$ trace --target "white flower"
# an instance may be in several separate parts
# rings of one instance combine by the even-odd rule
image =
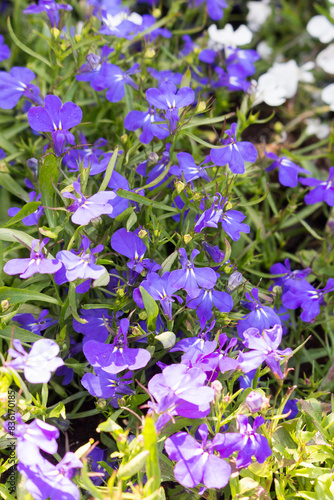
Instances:
[[[321,98],[324,102],[330,106],[331,111],[334,111],[334,83],[333,83],[324,88],[321,93]]]
[[[227,24],[223,29],[218,30],[216,25],[211,25],[208,29],[209,39],[210,37],[209,47],[217,50],[221,50],[226,47],[230,47],[235,48],[239,46],[248,45],[251,41],[253,36],[252,33],[246,25],[242,25],[238,27],[235,32],[231,24]]]
[[[109,14],[111,13],[107,13],[106,17],[103,17],[102,19],[106,26],[111,29],[115,29],[125,20],[127,20],[137,25],[141,25],[142,23],[142,17],[138,14],[134,12],[130,14],[126,11],[122,11],[114,15]]]
[[[319,39],[319,41],[323,43],[327,43],[331,42],[334,38],[334,26],[325,16],[321,15],[315,15],[309,22],[306,29],[311,36]]]
[[[330,74],[334,74],[334,44],[329,44],[328,47],[319,53],[316,59],[316,64],[324,71]]]
[[[249,11],[247,15],[247,22],[249,27],[252,31],[257,32],[261,27],[264,23],[270,14],[271,13],[270,0],[263,0],[261,1],[251,1],[247,3],[247,7]]]
[[[314,78],[310,70],[314,68],[314,62],[309,62],[305,64],[300,68],[298,66],[295,60],[291,60],[284,63],[274,63],[273,67],[268,70],[268,73],[275,77],[277,84],[285,89],[285,98],[292,98],[296,94],[298,87],[298,82],[302,81],[310,83],[314,81]]]
[[[257,84],[253,80],[252,84],[255,91],[254,94],[255,99],[253,103],[253,107],[254,106],[264,101],[268,106],[278,106],[284,103],[286,99],[284,87],[280,86],[276,80],[275,76],[268,73],[265,73],[259,77]]]
[[[313,118],[315,119],[310,119],[306,120],[307,127],[306,127],[305,131],[308,136],[310,136],[314,135],[320,139],[320,140],[325,138],[329,136],[330,130],[330,129],[329,125],[325,123],[321,123],[320,119],[318,118]]]
[[[268,45],[266,41],[263,40],[257,45],[256,50],[259,54],[261,58],[265,60],[269,59],[272,53],[273,53],[273,49]]]

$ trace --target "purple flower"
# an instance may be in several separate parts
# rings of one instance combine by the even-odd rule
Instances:
[[[46,12],[50,21],[50,23],[53,27],[57,27],[59,23],[60,16],[59,15],[59,10],[72,11],[73,9],[71,5],[65,4],[58,4],[53,0],[39,0],[37,5],[34,4],[27,7],[23,12],[25,14],[38,14],[42,12]]]
[[[259,296],[257,288],[253,288],[250,295],[248,292],[245,295],[248,301],[242,301],[242,305],[251,311],[251,312],[238,321],[237,326],[237,331],[239,336],[243,339],[243,334],[247,329],[252,327],[256,328],[261,331],[266,328],[266,329],[274,326],[275,325],[281,325],[281,320],[271,307],[262,305],[259,299]]]
[[[9,260],[4,267],[4,272],[10,275],[20,274],[20,278],[28,278],[37,273],[44,274],[55,274],[61,267],[61,263],[59,260],[46,258],[43,252],[43,248],[48,242],[50,238],[44,238],[42,242],[36,239],[31,242],[31,249],[30,258],[21,258]],[[39,245],[38,250],[35,250],[38,244]]]
[[[174,83],[167,82],[160,83],[159,89],[151,88],[146,91],[146,98],[149,103],[159,109],[166,111],[165,116],[166,119],[170,120],[172,130],[173,130],[175,122],[179,120],[178,112],[180,108],[182,108],[192,104],[195,99],[195,93],[190,87],[183,87],[178,90]]]
[[[228,5],[225,0],[196,0],[196,6],[206,3],[209,17],[214,20],[217,21],[223,18],[224,13],[224,9],[228,7]]]
[[[144,281],[139,285],[142,287],[149,293],[154,300],[160,301],[163,310],[166,316],[171,320],[172,318],[172,304],[174,301],[173,296],[177,299],[179,303],[182,303],[182,299],[178,296],[173,293],[177,290],[170,285],[169,279],[170,273],[166,272],[161,277],[156,273],[149,273]],[[139,307],[144,308],[144,304],[141,295],[140,289],[136,288],[133,292],[133,298]]]
[[[207,182],[211,180],[209,176],[206,172],[206,168],[209,166],[202,166],[202,165],[211,161],[210,157],[206,157],[204,162],[197,166],[191,154],[183,152],[176,155],[179,162],[179,166],[175,165],[171,166],[170,171],[171,174],[181,177],[182,179],[182,175],[187,183],[191,182],[199,178],[204,178]]]
[[[270,273],[274,275],[282,274],[282,277],[274,278],[275,285],[283,287],[283,292],[285,292],[298,281],[303,279],[307,277],[311,272],[311,268],[307,268],[303,270],[299,270],[291,271],[291,267],[290,264],[289,259],[285,259],[284,264],[278,263],[273,265],[270,269]]]
[[[66,102],[63,106],[59,97],[52,95],[46,95],[44,102],[44,107],[38,106],[30,109],[27,116],[30,127],[34,130],[40,132],[50,132],[54,143],[56,155],[58,156],[64,152],[65,145],[66,143],[75,144],[75,139],[72,133],[69,132],[69,129],[79,124],[82,119],[82,112],[79,106],[78,106],[72,102]]]
[[[30,351],[29,354],[25,351],[21,343],[18,339],[14,339],[13,344],[15,349],[10,348],[8,351],[9,355],[14,359],[12,361],[6,362],[6,366],[19,370],[23,370],[25,378],[31,383],[48,383],[51,377],[51,372],[64,365],[64,361],[60,358],[57,357],[59,351],[59,347],[52,339],[42,339],[34,342]]]
[[[113,250],[117,252],[121,255],[127,256],[130,260],[127,264],[129,269],[133,270],[137,273],[140,273],[151,264],[150,259],[144,259],[145,252],[147,251],[147,248],[140,237],[133,233],[124,229],[120,229],[113,234],[111,238],[111,246]]]
[[[0,62],[7,59],[11,56],[11,52],[9,47],[4,43],[4,38],[1,34],[0,37]]]
[[[82,238],[81,250],[78,254],[71,251],[65,250],[58,252],[56,256],[59,261],[63,264],[63,268],[61,268],[55,276],[55,281],[59,285],[67,281],[71,282],[77,279],[93,279],[95,280],[101,277],[106,271],[104,267],[96,264],[95,265],[96,259],[95,255],[103,250],[103,245],[99,245],[91,250],[89,254],[88,250],[90,245],[90,240],[86,237]]]
[[[210,209],[204,211],[196,223],[194,229],[197,232],[201,232],[206,227],[211,227],[218,228],[218,223],[221,222],[223,228],[228,235],[234,241],[240,240],[240,232],[249,233],[251,228],[246,224],[241,222],[246,218],[241,212],[234,210],[230,210],[228,209],[224,211],[224,207],[228,202],[227,198],[223,198],[218,192],[214,198],[214,202]]]
[[[82,462],[77,458],[75,454],[71,452],[67,452],[62,460],[55,466],[41,456],[38,462],[28,466],[20,462],[17,467],[18,471],[26,478],[25,487],[31,494],[35,500],[79,500],[80,494],[78,487],[71,481],[71,477],[76,473],[77,469],[83,466]]]
[[[110,374],[116,374],[126,369],[131,370],[137,370],[146,366],[151,358],[150,352],[144,349],[138,348],[129,348],[127,345],[127,333],[129,326],[129,320],[124,318],[120,322],[119,331],[112,344],[106,344],[92,340],[84,344],[83,351],[89,363],[94,367],[100,368],[104,371]]]
[[[239,451],[236,462],[236,467],[248,467],[252,462],[252,456],[254,455],[258,463],[264,463],[265,461],[272,453],[267,440],[265,437],[255,432],[257,428],[265,423],[264,417],[260,416],[256,417],[252,428],[248,421],[248,417],[245,415],[239,415],[236,417],[238,422],[240,433],[229,433],[219,434],[214,438],[215,449],[219,452],[222,457],[227,457],[236,451]]]
[[[57,451],[58,447],[57,440],[59,437],[59,431],[57,428],[38,419],[32,420],[34,421],[29,424],[24,423],[20,414],[16,413],[16,418],[17,421],[13,435],[17,439],[16,454],[20,462],[26,465],[32,465],[40,460],[39,448],[45,452],[54,455]],[[8,425],[10,421],[6,421],[4,424],[5,429],[9,432]]]
[[[239,367],[246,373],[258,368],[265,361],[275,376],[280,379],[284,378],[280,365],[281,361],[287,356],[291,354],[292,350],[288,348],[284,350],[279,350],[278,348],[281,342],[283,333],[281,325],[276,325],[270,329],[263,329],[262,334],[260,332],[257,328],[250,328],[243,333],[244,340],[243,345],[251,350],[248,352],[241,352],[239,355]]]
[[[227,130],[226,133],[230,138],[223,141],[224,147],[211,150],[210,155],[211,159],[215,165],[222,166],[228,165],[231,171],[235,174],[243,174],[245,171],[245,162],[249,162],[252,163],[256,161],[257,157],[257,152],[255,146],[249,142],[240,142],[236,140],[236,135],[237,123],[231,123],[231,129]]]
[[[148,66],[147,70],[151,75],[154,79],[158,80],[158,85],[159,85],[164,82],[167,82],[172,83],[176,85],[180,85],[182,80],[182,73],[176,73],[171,70],[167,70],[159,71],[153,68],[149,67]]]
[[[187,307],[191,309],[196,309],[196,313],[202,325],[209,321],[213,314],[213,307],[215,307],[221,312],[227,313],[231,311],[233,307],[233,301],[231,297],[228,293],[215,290],[213,289],[202,289],[198,297],[194,299],[187,302]]]
[[[80,312],[81,317],[85,319],[88,322],[84,324],[78,322],[77,320],[73,318],[73,328],[76,332],[81,333],[85,336],[83,342],[84,343],[90,340],[97,340],[100,342],[104,342],[108,339],[109,333],[106,324],[112,325],[113,315],[110,316],[107,309],[88,309],[90,310],[81,309]]]
[[[217,276],[214,270],[208,267],[198,268],[194,267],[193,259],[200,253],[197,249],[193,249],[190,262],[187,258],[187,254],[185,248],[180,248],[179,253],[181,254],[180,261],[182,266],[181,270],[172,271],[169,278],[170,285],[176,290],[182,289],[186,290],[190,298],[195,298],[199,296],[200,292],[200,287],[211,289],[215,284],[217,280]]]
[[[175,434],[168,438],[165,443],[165,449],[168,455],[171,460],[177,461],[174,471],[175,479],[186,488],[191,488],[203,483],[208,488],[222,488],[227,485],[231,474],[231,467],[225,460],[215,455],[215,442],[218,435],[211,441],[208,440],[208,428],[206,424],[201,424],[196,432],[200,435],[201,443],[189,434],[185,432]]]
[[[212,246],[207,243],[208,242],[202,241],[202,245],[204,249],[209,255],[213,260],[214,262],[219,263],[223,261],[225,257],[225,253],[220,250],[218,245]]]
[[[13,67],[8,74],[2,70],[0,73],[0,108],[5,109],[11,109],[15,107],[22,96],[34,102],[39,104],[41,100],[39,96],[40,91],[38,87],[29,83],[35,78],[35,74],[30,69],[23,67]]]
[[[20,324],[24,329],[32,332],[38,335],[40,335],[42,331],[55,324],[58,322],[52,318],[45,318],[49,313],[48,309],[43,309],[37,319],[31,314],[27,313],[16,314],[12,319]]]
[[[115,193],[106,191],[101,191],[90,197],[88,199],[82,194],[80,184],[79,182],[73,182],[73,188],[79,195],[79,199],[73,194],[69,192],[62,193],[65,198],[76,200],[75,202],[67,208],[68,211],[73,212],[71,219],[73,223],[80,225],[87,225],[92,220],[104,214],[111,215],[113,211],[113,207],[108,203],[116,197]]]
[[[334,180],[333,182],[334,174],[334,167],[331,167],[329,171],[328,181],[321,181],[317,179],[313,178],[303,178],[299,179],[300,183],[304,185],[314,187],[305,197],[304,200],[306,204],[310,205],[324,201],[330,206],[334,206]]]
[[[100,55],[89,53],[86,57],[87,62],[80,67],[76,76],[76,80],[81,81],[86,81],[90,82],[92,88],[97,91],[104,90],[109,87],[105,80],[105,73],[103,69],[109,55],[115,50],[106,45],[101,48]]]
[[[134,110],[129,112],[125,118],[124,122],[124,126],[127,130],[132,131],[142,128],[143,130],[140,136],[139,135],[139,139],[143,144],[147,144],[152,141],[153,137],[157,137],[162,140],[168,137],[170,133],[166,124],[155,124],[155,122],[162,122],[163,120],[151,106],[147,112],[138,111]]]
[[[99,31],[102,34],[110,36],[114,36],[121,38],[132,39],[134,34],[138,31],[138,27],[143,23],[142,17],[136,13],[130,13],[128,9],[121,9],[121,5],[115,4],[114,2],[110,5],[102,5],[101,18],[103,24]]]
[[[299,412],[299,410],[297,404],[297,400],[295,399],[291,400],[288,400],[283,409],[283,414],[287,414],[289,411],[290,413],[286,418],[287,420],[294,419],[297,415]]]
[[[23,218],[21,222],[25,225],[27,226],[31,226],[36,225],[44,213],[44,208],[43,206],[39,206],[35,212]],[[36,191],[35,193],[34,191],[29,193],[29,201],[31,202],[35,201],[39,201],[41,197],[41,193],[36,196]],[[10,217],[14,217],[21,209],[21,208],[16,207],[12,207],[8,209],[8,214]]]
[[[102,368],[95,367],[96,376],[92,373],[86,373],[81,380],[83,387],[85,387],[92,396],[109,400],[111,405],[116,409],[118,406],[118,400],[124,395],[134,394],[134,391],[127,386],[132,383],[132,372],[127,372],[123,377],[119,377],[115,374],[106,373]]]
[[[238,48],[233,49],[229,46],[228,53],[229,51],[226,61],[229,71],[233,70],[239,72],[245,76],[251,76],[255,73],[256,69],[253,63],[260,59],[260,56],[257,51],[253,50],[246,50]]]
[[[184,417],[195,418],[201,418],[209,414],[210,410],[210,404],[214,398],[214,390],[210,387],[205,386],[206,378],[206,374],[198,367],[190,368],[184,364],[172,364],[164,368],[161,374],[158,374],[152,377],[148,384],[148,389],[158,403],[160,411],[174,410],[176,414]]]
[[[108,89],[106,93],[106,97],[109,101],[114,103],[122,100],[125,94],[125,84],[129,85],[138,90],[138,87],[133,80],[130,75],[136,74],[139,70],[139,64],[137,63],[133,65],[130,69],[125,72],[123,71],[116,65],[107,63],[103,67],[103,76],[105,84]]]
[[[298,186],[298,174],[301,173],[306,174],[310,174],[309,171],[299,166],[294,163],[289,159],[285,157],[281,158],[272,152],[269,153],[265,152],[265,155],[270,159],[275,161],[267,169],[266,167],[266,171],[269,172],[277,168],[279,169],[279,181],[283,186],[294,187]]]
[[[215,67],[215,71],[219,76],[218,80],[212,84],[213,88],[227,87],[229,90],[234,91],[242,90],[246,92],[250,86],[250,82],[246,80],[245,75],[241,68],[237,65],[232,65],[227,68],[227,72],[222,69],[219,66]],[[207,54],[205,59],[208,59]],[[203,53],[202,58],[203,60]]]
[[[334,291],[334,278],[329,278],[326,285],[323,289],[316,289],[304,279],[297,282],[289,288],[287,292],[282,295],[282,301],[284,306],[288,309],[296,309],[300,307],[304,310],[300,316],[303,321],[312,323],[316,316],[320,315],[320,305],[324,306],[326,303],[324,299],[324,295],[330,292]]]

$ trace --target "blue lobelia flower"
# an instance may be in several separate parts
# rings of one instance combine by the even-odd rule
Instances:
[[[318,316],[320,312],[320,305],[322,306],[327,305],[323,297],[328,293],[334,291],[334,278],[329,278],[326,285],[323,289],[316,289],[304,279],[294,283],[282,296],[283,305],[288,309],[296,309],[300,307],[304,310],[300,316],[303,321],[312,323],[317,315]]]
[[[32,314],[28,313],[24,313],[16,314],[13,318],[13,320],[19,323],[24,329],[32,332],[38,335],[41,335],[41,332],[51,326],[58,323],[57,321],[52,318],[45,317],[50,313],[47,309],[41,310],[41,312],[37,320]]]
[[[117,65],[106,63],[103,68],[103,76],[105,84],[108,89],[106,93],[106,97],[109,101],[114,103],[122,100],[125,95],[125,85],[129,85],[138,90],[138,86],[130,76],[138,72],[139,72],[139,64],[135,63],[130,69],[124,72]]]
[[[253,427],[249,424],[247,415],[240,415],[236,416],[239,427],[239,433],[231,433],[227,432],[223,434],[217,434],[214,440],[215,449],[218,451],[221,457],[227,457],[236,451],[239,451],[236,461],[236,465],[238,468],[243,467],[248,467],[252,462],[252,456],[254,455],[258,463],[264,463],[265,461],[272,453],[266,438],[260,434],[255,432],[265,421],[263,417],[259,416],[254,419]]]
[[[183,87],[178,90],[175,84],[170,82],[164,82],[160,84],[158,89],[154,88],[151,88],[146,91],[146,98],[149,103],[157,108],[165,111],[165,118],[170,120],[171,130],[175,130],[175,125],[179,118],[179,109],[192,104],[195,99],[195,93],[190,87]]]
[[[61,267],[61,262],[57,259],[50,259],[45,256],[43,252],[43,248],[48,242],[50,238],[44,238],[42,242],[36,239],[31,242],[31,249],[30,258],[16,259],[9,260],[4,267],[4,272],[10,275],[20,274],[20,277],[25,279],[30,277],[37,273],[44,274],[55,274]],[[36,250],[37,245],[39,245],[38,250]]]
[[[311,272],[311,268],[307,268],[302,270],[298,270],[292,271],[290,264],[289,259],[285,259],[284,264],[278,263],[274,264],[270,269],[270,273],[274,275],[280,275],[278,274],[284,275],[273,280],[275,285],[283,287],[283,294],[292,286],[297,282],[307,277]]]
[[[237,322],[237,331],[239,336],[243,339],[243,334],[247,329],[252,327],[256,328],[261,331],[266,328],[266,329],[272,327],[277,324],[277,325],[281,325],[281,319],[274,311],[271,307],[262,305],[259,299],[259,293],[257,288],[253,288],[250,295],[248,292],[245,295],[248,301],[242,301],[243,306],[251,311]]]
[[[102,368],[95,367],[94,371],[96,375],[92,373],[86,373],[81,380],[82,385],[93,396],[104,399],[109,401],[114,408],[118,408],[118,399],[122,398],[125,395],[134,394],[134,391],[127,386],[132,383],[132,372],[128,372],[123,376],[119,377],[115,374],[106,373]]]
[[[225,87],[232,91],[242,90],[246,92],[250,86],[250,82],[246,80],[244,73],[238,65],[232,65],[226,69],[227,71],[218,66],[215,67],[215,71],[219,76],[218,80],[212,83],[213,88]]]
[[[328,181],[323,181],[313,178],[299,178],[300,183],[306,186],[315,187],[305,196],[304,200],[306,204],[310,205],[324,201],[330,206],[334,206],[334,167],[331,167],[329,171]]]
[[[86,342],[83,347],[83,351],[89,363],[95,368],[100,368],[104,371],[110,374],[116,374],[126,369],[131,370],[137,370],[146,366],[151,359],[151,355],[149,351],[141,348],[129,348],[127,345],[127,333],[129,326],[129,320],[125,318],[120,321],[119,331],[112,344],[106,344],[93,340]]]
[[[96,15],[101,19],[103,24],[99,31],[102,34],[119,38],[123,38],[131,40],[138,31],[138,27],[142,24],[143,20],[141,16],[134,12],[130,13],[129,9],[123,8],[120,4],[113,2],[108,5],[102,5],[101,13]]]
[[[157,80],[159,85],[164,82],[174,83],[176,85],[180,85],[182,80],[182,73],[176,73],[171,70],[165,70],[159,71],[156,69],[148,66],[147,70],[153,78]]]
[[[36,86],[30,83],[31,81],[35,79],[35,74],[30,69],[23,67],[13,67],[9,73],[0,70],[0,108],[5,109],[11,109],[16,106],[22,96],[30,100],[35,103],[40,104],[42,101],[39,95],[40,89]]]
[[[30,127],[34,130],[40,132],[50,132],[53,141],[56,155],[58,156],[63,153],[66,143],[75,144],[75,139],[73,134],[69,132],[69,129],[79,124],[82,119],[82,112],[79,106],[78,106],[72,102],[66,102],[63,106],[59,97],[52,95],[46,95],[44,102],[44,107],[38,106],[30,109],[27,116]]]
[[[97,340],[101,342],[105,342],[109,336],[109,332],[106,325],[112,326],[113,314],[109,315],[108,309],[98,309],[81,309],[80,312],[81,317],[88,321],[85,324],[81,323],[74,318],[73,319],[73,328],[76,332],[81,333],[85,336],[83,342],[84,343],[90,340]]]
[[[86,57],[87,62],[80,67],[76,76],[76,80],[81,81],[85,81],[90,82],[92,89],[98,91],[105,90],[108,86],[105,81],[105,75],[103,69],[104,65],[107,61],[108,55],[115,50],[106,45],[101,48],[100,55],[93,53],[89,53]]]
[[[249,328],[243,333],[244,338],[243,345],[251,350],[248,352],[241,352],[238,359],[240,368],[246,373],[258,368],[265,361],[275,376],[280,379],[284,378],[280,365],[285,356],[289,356],[293,351],[289,348],[280,351],[278,348],[282,340],[283,331],[281,325],[277,325],[270,329],[265,329],[261,332],[256,328]]]
[[[291,187],[296,187],[298,184],[298,174],[301,173],[306,174],[310,174],[309,171],[297,165],[289,159],[285,157],[281,158],[272,152],[269,153],[265,152],[265,154],[269,159],[274,160],[272,164],[265,170],[269,172],[277,168],[280,170],[278,175],[280,184],[284,186]]]
[[[198,268],[194,266],[193,260],[200,252],[196,249],[193,250],[191,256],[191,261],[188,260],[186,250],[180,247],[179,252],[181,256],[180,261],[183,269],[172,271],[169,277],[170,285],[176,290],[183,289],[188,293],[189,297],[193,299],[199,296],[201,290],[199,287],[210,289],[214,286],[217,280],[217,275],[213,269],[206,267],[202,268]]]
[[[158,115],[158,113],[151,107],[149,107],[149,111],[145,112],[133,110],[129,112],[125,118],[124,122],[124,126],[127,130],[132,131],[142,128],[142,132],[138,139],[144,144],[147,144],[152,141],[153,137],[157,137],[162,140],[168,137],[170,133],[166,124],[156,124],[156,122],[162,122],[164,119]]]
[[[222,141],[224,147],[211,150],[210,155],[211,159],[215,165],[222,166],[228,165],[231,171],[235,174],[243,174],[245,171],[245,162],[249,162],[252,163],[256,161],[257,157],[257,152],[255,147],[252,143],[243,141],[240,142],[236,140],[236,135],[237,123],[231,123],[231,129],[225,132],[230,137]]]
[[[111,240],[111,247],[117,252],[121,255],[127,256],[130,260],[127,264],[129,268],[137,273],[141,273],[144,269],[150,267],[152,263],[150,259],[144,259],[144,256],[147,250],[147,248],[141,238],[135,234],[123,228],[117,231],[112,235]]]
[[[171,174],[181,177],[183,176],[186,182],[188,183],[200,178],[202,178],[209,182],[211,179],[206,172],[206,168],[209,166],[201,166],[211,161],[209,155],[205,158],[204,162],[197,166],[193,157],[190,153],[181,152],[176,155],[179,162],[179,166],[175,165],[171,166],[170,171]]]
[[[53,0],[39,0],[37,5],[33,4],[27,7],[23,12],[25,14],[38,14],[44,12],[48,15],[49,20],[52,27],[58,27],[60,18],[59,14],[59,10],[72,11],[73,7],[68,4],[58,4]]]
[[[233,307],[233,302],[232,298],[228,293],[212,289],[208,289],[202,288],[199,294],[195,299],[189,300],[190,296],[187,301],[187,307],[191,309],[196,309],[197,316],[200,321],[202,328],[208,320],[209,321],[213,314],[213,307],[217,308],[221,312],[227,313],[231,311]]]
[[[24,350],[20,340],[14,339],[13,344],[15,349],[10,348],[8,351],[9,355],[14,359],[4,364],[7,366],[19,370],[23,370],[25,378],[28,382],[36,384],[49,382],[51,375],[57,368],[64,365],[64,361],[57,356],[59,352],[59,346],[52,339],[42,339],[34,342],[30,351],[29,354]]]
[[[203,484],[208,488],[222,488],[226,486],[229,480],[232,471],[230,466],[226,461],[215,454],[217,437],[219,433],[211,442],[208,438],[209,434],[207,424],[203,424],[198,427],[197,433],[202,441],[200,442],[186,432],[181,432],[173,435],[166,440],[165,445],[165,449],[170,459],[177,462],[174,471],[175,479],[186,488],[193,488],[199,484]]]
[[[100,191],[87,199],[82,193],[79,182],[73,182],[73,188],[79,195],[79,199],[73,194],[69,192],[62,193],[65,198],[66,198],[75,200],[73,204],[67,207],[67,210],[72,213],[71,220],[74,223],[82,226],[86,225],[92,220],[104,214],[111,215],[113,211],[113,208],[109,202],[113,200],[116,196],[114,192],[110,191]]]
[[[0,37],[0,62],[7,59],[11,56],[11,52],[9,47],[4,43],[4,38],[1,34]]]

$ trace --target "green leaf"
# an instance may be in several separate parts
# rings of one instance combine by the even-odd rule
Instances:
[[[185,87],[189,87],[191,79],[191,72],[189,66],[183,75],[180,86],[180,88]]]
[[[196,127],[203,126],[211,125],[222,122],[226,120],[235,115],[235,113],[234,112],[218,117],[216,117],[208,118],[196,120],[191,120],[189,123],[182,126],[182,130],[183,130]]]
[[[156,326],[156,322],[159,311],[159,309],[155,301],[151,296],[142,286],[139,287],[144,304],[147,315],[147,327],[149,331],[155,331]]]
[[[48,295],[37,292],[31,290],[19,289],[4,286],[0,288],[0,302],[7,299],[10,303],[12,305],[20,303],[24,303],[30,301],[38,301],[50,303],[58,305],[58,300],[55,298]]]
[[[24,218],[30,215],[36,211],[40,204],[40,202],[29,202],[13,217],[5,224],[1,227],[5,228],[13,225],[20,221]]]
[[[40,339],[41,339],[41,337],[31,332],[18,327],[19,326],[12,325],[14,326],[7,326],[1,330],[0,331],[0,338],[7,339],[5,340],[10,340],[12,337],[12,333],[14,327],[14,338],[19,340],[23,343],[27,343],[34,342]]]
[[[47,218],[49,227],[55,227],[54,212],[47,207],[53,208],[55,206],[54,201],[55,192],[54,185],[57,185],[59,174],[59,170],[57,164],[57,159],[53,154],[49,154],[44,160],[39,170],[39,183],[40,187],[42,204],[45,208],[45,214]]]
[[[14,500],[16,499],[16,495],[15,497],[10,494],[5,486],[0,484],[0,493],[1,497],[5,500]]]
[[[88,474],[88,467],[86,459],[85,461],[84,459],[83,464],[84,464],[80,474],[80,485],[86,490],[87,490],[92,497],[93,498],[97,500],[103,500],[105,497],[93,483],[89,477]]]
[[[133,458],[127,463],[123,465],[120,466],[118,472],[118,477],[121,479],[128,479],[135,475],[136,474],[141,471],[145,464],[150,453],[146,450],[144,450]]]
[[[118,152],[118,147],[116,147],[110,160],[107,167],[104,178],[99,189],[99,192],[104,191],[107,187],[113,172],[116,163]]]
[[[179,213],[179,210],[175,208],[153,200],[151,200],[145,197],[132,192],[130,192],[120,188],[120,189],[117,190],[117,195],[123,198],[143,204],[147,206],[151,206],[155,208],[173,212],[178,213]]]
[[[69,305],[72,315],[76,320],[77,321],[82,324],[86,324],[88,322],[85,319],[80,317],[77,312],[77,308],[76,297],[77,297],[76,290],[76,286],[74,282],[71,282],[69,286],[69,290],[68,294],[69,300]]]
[[[7,25],[9,33],[13,41],[21,50],[35,58],[39,60],[51,68],[52,68],[52,66],[50,62],[42,56],[35,52],[20,41],[16,36],[12,28],[9,16],[7,20]]]
[[[150,416],[146,416],[143,431],[144,443],[145,449],[149,452],[149,456],[147,460],[146,467],[146,473],[148,480],[153,479],[149,489],[149,493],[151,494],[157,490],[160,486],[161,479],[160,478],[160,470],[158,457],[157,436],[155,426],[153,420]]]
[[[35,239],[31,236],[27,234],[22,231],[11,229],[4,228],[0,228],[0,240],[4,241],[13,242],[22,242],[29,246],[31,249],[31,242]]]
[[[138,221],[136,213],[133,210],[128,220],[127,219],[126,228],[129,232],[135,223],[136,225],[137,219]]]
[[[161,277],[165,272],[171,271],[170,270],[174,262],[177,258],[178,257],[178,253],[179,252],[175,251],[167,257],[164,261],[161,266],[161,269],[159,273]]]
[[[27,203],[29,203],[30,202],[29,197],[27,193],[9,174],[4,172],[0,172],[0,185],[9,192],[22,199]]]

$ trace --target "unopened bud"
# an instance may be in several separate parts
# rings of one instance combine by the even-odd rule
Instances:
[[[58,30],[56,27],[52,27],[54,28],[51,28],[51,33],[56,40],[57,40],[60,34],[59,28]]]
[[[96,408],[101,410],[105,408],[107,403],[106,404],[106,400],[102,398],[100,398],[96,403]]]
[[[1,303],[1,308],[3,312],[7,310],[10,306],[10,302],[6,299],[4,300],[2,300]]]
[[[178,194],[179,194],[184,190],[186,186],[182,181],[178,180],[175,183],[175,189],[177,193]]]
[[[221,382],[218,380],[216,380],[211,383],[211,386],[215,393],[215,399],[218,400],[220,399],[222,391],[222,387],[223,389]]]
[[[159,157],[155,152],[151,152],[148,157],[147,164],[148,162],[148,166],[155,166],[157,163],[159,159]]]
[[[275,122],[274,127],[275,132],[279,133],[280,134],[283,130],[284,127],[282,123],[280,122]]]
[[[34,175],[37,173],[38,169],[38,160],[35,158],[31,158],[27,160],[27,164],[28,168],[32,171]]]
[[[74,35],[76,36],[74,37],[77,43],[81,40],[81,34],[77,33],[79,34]]]
[[[99,65],[101,60],[101,57],[100,56],[93,53],[91,53],[87,55],[86,59],[89,66],[92,71],[96,69]]]
[[[232,206],[231,202],[228,201],[225,206],[226,208],[226,210],[228,210],[232,209],[233,204]]]
[[[147,315],[146,311],[141,311],[138,316],[139,316],[140,319],[144,321],[147,319]]]
[[[137,336],[141,335],[141,331],[140,330],[138,327],[134,326],[133,328],[132,326],[132,335]]]
[[[183,239],[184,239],[185,244],[188,244],[191,240],[192,242],[192,236],[190,234],[186,234]]]
[[[206,104],[205,101],[200,101],[198,104],[197,108],[197,112],[204,112],[206,108]]]
[[[123,288],[118,288],[116,292],[116,293],[119,298],[123,298],[125,294],[125,293]]]
[[[144,56],[145,58],[152,59],[154,56],[155,58],[156,53],[154,49],[153,48],[149,48],[145,51]]]
[[[266,409],[269,405],[269,398],[266,397],[255,391],[252,391],[246,398],[246,403],[249,408],[252,412],[257,412],[261,410]]]
[[[124,134],[120,137],[122,144],[125,144],[126,143],[128,139],[128,135],[126,134]]]
[[[243,277],[241,273],[237,271],[234,271],[229,278],[227,286],[227,292],[230,293],[242,283],[243,279]]]
[[[154,10],[153,8],[152,14],[155,18],[159,18],[161,15],[161,10],[159,8],[155,8]]]
[[[142,239],[148,234],[146,230],[145,229],[141,229],[138,234],[138,236]]]
[[[60,47],[61,47],[61,50],[64,51],[67,49],[68,45],[67,41],[63,41],[63,42]]]
[[[202,199],[202,195],[200,193],[197,193],[193,194],[193,200],[196,201],[200,200]]]

